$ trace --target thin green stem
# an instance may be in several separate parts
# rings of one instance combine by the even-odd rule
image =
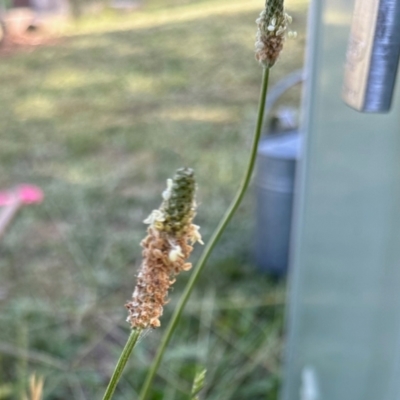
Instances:
[[[112,397],[118,383],[132,351],[136,344],[139,337],[142,331],[138,329],[133,329],[123,350],[114,371],[104,395],[103,400],[108,400],[112,399]]]
[[[144,400],[148,397],[151,386],[158,369],[166,348],[178,323],[179,319],[195,285],[212,251],[240,204],[245,194],[251,179],[256,159],[258,145],[262,132],[265,104],[269,78],[269,68],[264,68],[257,121],[248,165],[241,185],[236,195],[206,246],[187,285],[181,298],[178,303],[171,320],[164,334],[151,368],[148,373],[140,395],[139,400]]]

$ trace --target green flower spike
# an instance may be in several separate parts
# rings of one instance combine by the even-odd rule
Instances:
[[[159,209],[153,211],[144,222],[150,225],[147,231],[148,235],[141,241],[143,260],[137,278],[137,283],[131,299],[125,306],[128,310],[128,319],[133,329],[159,328],[164,305],[168,302],[168,292],[176,277],[183,271],[188,271],[193,265],[187,261],[193,249],[192,245],[196,242],[202,243],[198,226],[191,223],[195,215],[195,192],[196,188],[193,169],[183,168],[177,171],[173,179],[167,179],[167,189],[162,193],[163,201]]]

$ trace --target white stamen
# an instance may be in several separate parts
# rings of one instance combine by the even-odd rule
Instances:
[[[181,246],[177,245],[172,248],[169,253],[169,257],[170,261],[174,262],[178,260],[178,258],[184,258],[184,254],[182,252]]]
[[[165,201],[169,200],[169,199],[171,196],[172,188],[173,184],[173,180],[171,179],[167,179],[167,188],[163,191],[162,196]]]
[[[197,225],[192,224],[193,230],[192,230],[190,239],[192,243],[193,244],[197,242],[198,242],[202,245],[204,245],[204,243],[202,240],[202,239],[201,235],[199,231],[200,227]]]
[[[165,216],[163,212],[159,210],[153,210],[151,214],[143,221],[143,223],[152,225],[155,222],[164,222],[165,220]]]

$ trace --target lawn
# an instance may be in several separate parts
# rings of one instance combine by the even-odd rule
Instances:
[[[109,12],[85,17],[66,28],[56,44],[16,50],[0,56],[0,157],[1,161],[0,188],[26,182],[38,184],[45,192],[45,202],[22,210],[0,245],[0,399],[19,399],[32,371],[45,376],[45,399],[96,399],[101,397],[116,360],[129,332],[124,304],[131,296],[141,256],[140,241],[145,234],[143,220],[160,202],[166,179],[181,165],[195,168],[198,184],[198,222],[206,242],[240,183],[250,146],[259,92],[261,70],[254,59],[255,20],[263,5],[263,1],[245,0],[164,1],[148,0],[139,11],[122,14]],[[186,310],[159,372],[152,399],[187,399],[196,367],[207,367],[206,387],[203,392],[207,400],[275,399],[281,375],[282,332],[285,296],[284,285],[258,272],[252,263],[253,197],[250,191],[211,259]],[[115,396],[118,400],[135,398],[158,344],[163,329],[190,273],[180,276],[159,329],[148,333],[138,346]],[[292,0],[286,3],[299,38],[288,41],[281,59],[272,71],[272,83],[301,66],[303,59],[307,1]],[[198,247],[191,258],[194,262],[200,253]]]

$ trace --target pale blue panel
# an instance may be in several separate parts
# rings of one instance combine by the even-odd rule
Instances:
[[[308,60],[309,71],[302,128],[306,137],[302,166],[298,178],[298,193],[291,267],[286,365],[282,399],[290,400],[400,400],[400,141],[400,86],[397,87],[392,112],[382,115],[362,114],[347,107],[341,99],[344,63],[352,11],[354,2],[349,0],[315,0],[313,5]],[[315,379],[305,379],[308,383],[317,383],[319,394],[314,399],[310,387],[310,399],[299,397],[304,368],[311,370]]]

